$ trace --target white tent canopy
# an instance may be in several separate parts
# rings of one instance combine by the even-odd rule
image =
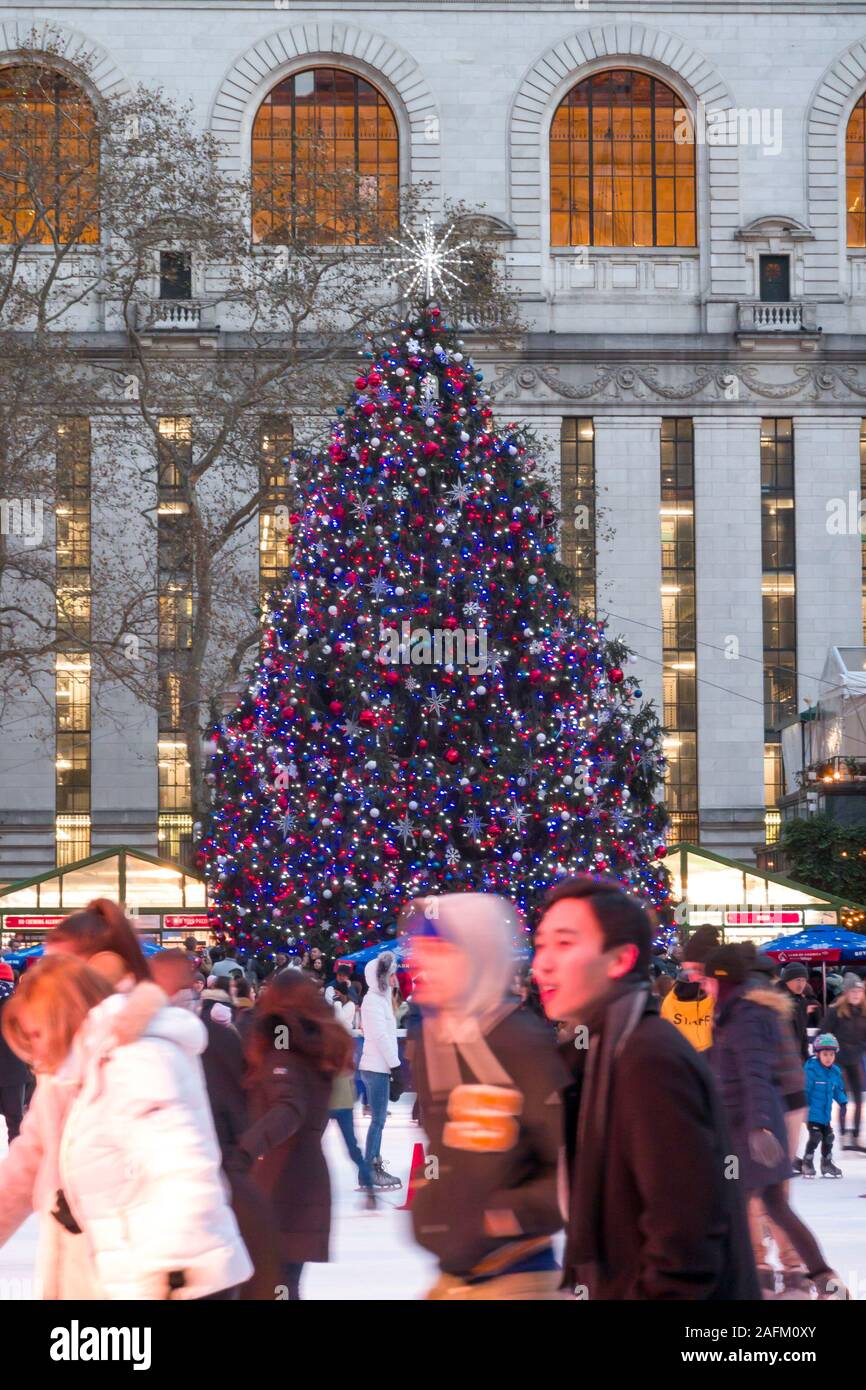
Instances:
[[[828,763],[835,759],[859,759],[866,763],[866,647],[831,647],[828,653],[821,679],[821,692],[814,720],[805,721],[799,720],[782,730],[782,749],[786,792],[797,791],[798,785],[797,774],[806,766]]]

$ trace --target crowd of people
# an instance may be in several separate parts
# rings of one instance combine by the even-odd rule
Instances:
[[[845,973],[828,1008],[801,965],[777,968],[751,946],[724,945],[713,927],[701,927],[672,956],[659,955],[653,914],[614,882],[582,876],[562,880],[546,895],[535,927],[531,971],[515,968],[520,922],[511,904],[489,894],[450,894],[409,902],[398,924],[408,963],[384,948],[359,969],[313,949],[303,956],[247,959],[229,943],[207,949],[194,938],[146,959],[134,929],[118,905],[99,899],[47,932],[44,957],[20,976],[0,961],[0,1109],[10,1146],[0,1165],[0,1245],[35,1211],[40,1222],[39,1273],[43,1297],[58,1299],[299,1299],[304,1265],[329,1259],[332,1192],[322,1136],[333,1118],[358,1173],[359,1203],[373,1213],[401,1183],[381,1156],[388,1112],[408,1082],[428,1148],[424,1176],[413,1189],[409,1215],[414,1238],[438,1263],[432,1300],[845,1298],[846,1288],[789,1200],[791,1181],[816,1176],[835,1177],[834,1118],[845,1150],[860,1150],[866,993],[859,974]],[[359,1104],[369,1120],[362,1145],[354,1125]]]

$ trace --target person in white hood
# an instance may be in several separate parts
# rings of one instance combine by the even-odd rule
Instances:
[[[127,1300],[229,1298],[253,1271],[229,1205],[199,1057],[207,1041],[203,1024],[188,1011],[168,1006],[164,992],[151,982],[140,983],[126,996],[118,994],[86,964],[70,955],[47,958],[24,977],[12,1012],[4,1011],[3,1030],[8,1044],[37,1072],[37,1087],[19,1136],[0,1165],[0,1246],[34,1210],[41,1217],[39,1267],[44,1299]]]
[[[399,1188],[403,1183],[386,1169],[381,1156],[381,1142],[388,1109],[391,1071],[400,1065],[397,1037],[397,1025],[392,996],[392,988],[396,975],[395,957],[391,951],[384,951],[365,965],[365,978],[368,989],[361,1006],[361,1019],[364,1042],[359,1064],[359,1074],[365,1088],[371,1112],[371,1120],[366,1139],[365,1158],[373,1174],[373,1185],[378,1188]]]

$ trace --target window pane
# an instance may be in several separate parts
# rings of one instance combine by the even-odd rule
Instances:
[[[551,195],[551,243],[558,246],[568,244],[564,237],[578,233],[574,215],[566,226],[564,198],[570,197],[572,214],[590,208],[588,235],[571,244],[612,245],[696,245],[695,143],[674,144],[678,114],[688,110],[673,89],[648,74],[621,69],[596,74],[577,84],[564,98],[553,119],[550,141]],[[584,182],[591,183],[584,203]]]
[[[252,149],[254,192],[253,231],[257,240],[277,244],[296,238],[308,238],[317,243],[375,244],[395,231],[397,223],[398,132],[393,112],[382,94],[370,83],[345,69],[317,68],[287,77],[265,98],[254,123]]]

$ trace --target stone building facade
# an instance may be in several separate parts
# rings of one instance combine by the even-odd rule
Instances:
[[[397,122],[400,180],[427,184],[434,206],[446,197],[483,205],[495,222],[528,329],[516,349],[487,340],[478,348],[503,413],[529,422],[543,439],[588,598],[633,647],[643,690],[665,712],[675,835],[748,860],[771,827],[780,785],[778,727],[818,695],[826,648],[863,641],[863,563],[858,525],[866,400],[866,235],[862,105],[866,88],[866,2],[847,0],[645,0],[631,7],[606,0],[330,0],[155,0],[137,5],[67,3],[0,7],[0,65],[11,63],[32,26],[64,44],[68,64],[87,53],[96,94],[144,82],[191,100],[198,121],[221,138],[229,166],[248,169],[255,113],[278,82],[323,67],[357,74],[384,96]],[[0,745],[0,879],[49,868],[57,851],[55,764],[50,699],[10,712]],[[87,849],[125,842],[155,849],[159,814],[156,721],[131,709],[119,721],[93,716]],[[664,160],[681,158],[676,173],[676,221],[670,211]],[[679,132],[674,153],[659,144],[672,112]],[[850,524],[833,524],[842,500]]]

